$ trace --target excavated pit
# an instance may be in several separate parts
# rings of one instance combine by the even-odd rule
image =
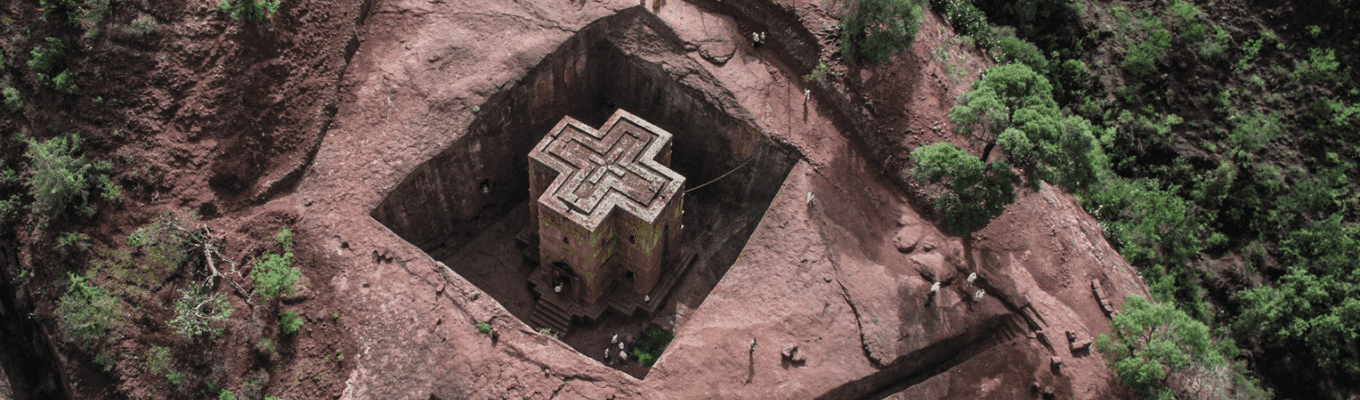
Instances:
[[[640,378],[650,369],[633,362],[603,357],[611,336],[636,337],[652,323],[674,330],[676,309],[696,309],[734,262],[799,157],[790,147],[767,138],[706,71],[686,55],[679,38],[652,15],[639,7],[594,22],[563,43],[511,87],[491,96],[476,112],[476,119],[452,145],[415,169],[371,213],[372,217],[491,295],[522,321],[528,321],[536,300],[527,280],[534,267],[524,261],[514,236],[530,228],[528,152],[565,115],[598,128],[615,109],[622,108],[673,134],[671,167],[686,178],[683,247],[697,255],[657,311],[649,315],[625,315],[609,310],[598,321],[575,319],[572,331],[561,339],[581,353]]]

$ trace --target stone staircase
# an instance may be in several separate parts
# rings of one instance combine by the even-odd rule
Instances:
[[[1027,337],[1029,329],[1023,317],[1015,315],[1011,315],[1000,325],[996,328],[998,331],[992,335],[992,345],[998,345],[1012,342],[1017,339]]]
[[[541,329],[546,328],[559,336],[564,336],[570,331],[571,325],[571,315],[552,302],[542,298],[540,298],[527,322],[533,327]]]

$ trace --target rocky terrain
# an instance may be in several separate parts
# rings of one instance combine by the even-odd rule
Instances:
[[[837,51],[834,13],[823,1],[563,1],[553,2],[418,0],[286,2],[269,22],[246,25],[201,2],[125,2],[114,3],[108,25],[152,15],[161,29],[149,38],[116,33],[82,41],[81,96],[60,96],[30,80],[27,106],[6,115],[3,130],[40,138],[81,131],[94,158],[115,160],[115,170],[142,168],[153,178],[119,176],[127,190],[121,202],[99,202],[97,215],[6,236],[1,398],[217,398],[215,390],[232,389],[246,398],[435,399],[488,398],[822,398],[827,399],[1132,398],[1090,343],[1109,329],[1110,314],[1128,295],[1149,296],[1139,274],[1110,246],[1101,226],[1071,195],[1056,187],[1023,188],[1004,214],[968,239],[949,234],[902,170],[909,149],[940,140],[966,145],[947,117],[954,100],[987,64],[987,57],[954,42],[952,28],[929,12],[911,49],[870,67],[832,63],[836,80],[802,78]],[[761,165],[726,178],[697,200],[690,226],[706,225],[714,267],[692,271],[695,289],[673,292],[663,312],[638,319],[674,329],[675,338],[649,372],[619,370],[573,343],[539,332],[484,288],[461,275],[456,252],[475,246],[506,246],[507,230],[479,242],[528,198],[513,178],[526,151],[560,117],[570,114],[594,125],[614,107],[627,109],[693,142],[677,140],[677,167],[703,183],[751,158]],[[268,251],[275,231],[291,226],[304,289],[277,307],[298,311],[307,324],[273,357],[249,350],[271,333],[273,316],[228,285],[218,285],[234,311],[220,339],[185,341],[164,329],[170,303],[196,276],[177,271],[152,291],[163,305],[121,329],[125,341],[105,348],[126,355],[104,368],[90,353],[54,334],[57,302],[84,256],[63,255],[52,232],[85,231],[96,246],[115,246],[163,211],[193,209],[242,271]],[[393,206],[418,218],[471,218],[462,239],[412,244],[374,214],[414,173],[433,168],[454,188],[410,189],[429,196]],[[172,347],[190,384],[168,383],[145,367],[148,346]],[[31,3],[4,5],[6,30],[39,23]],[[947,67],[931,54],[938,48],[965,62]],[[6,165],[18,165],[23,150],[6,143]],[[27,285],[13,285],[22,270],[37,274]],[[29,48],[7,44],[7,60]],[[493,335],[478,332],[477,322],[488,322]]]

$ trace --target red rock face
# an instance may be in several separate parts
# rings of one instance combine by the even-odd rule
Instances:
[[[1097,279],[1109,300],[1144,291],[1130,268],[1107,245],[1097,224],[1066,195],[1050,187],[1022,193],[1006,214],[968,240],[941,233],[926,204],[914,204],[898,178],[908,149],[937,140],[951,140],[947,110],[966,82],[951,87],[929,51],[946,40],[932,14],[911,51],[874,68],[837,65],[829,83],[806,82],[800,77],[835,50],[831,15],[818,1],[670,2],[651,12],[628,2],[529,3],[493,0],[472,5],[415,1],[380,2],[356,58],[335,125],[293,198],[309,236],[336,239],[317,252],[341,271],[327,283],[342,299],[361,353],[344,395],[354,398],[495,398],[526,397],[629,398],[1027,398],[1036,383],[1063,398],[1126,398],[1099,355],[1062,341],[1062,331],[1087,340],[1107,331],[1108,320],[1088,283]],[[533,305],[500,301],[487,293],[528,289],[487,287],[471,282],[521,267],[497,261],[498,268],[465,269],[483,259],[503,260],[505,246],[479,232],[515,230],[498,222],[509,210],[485,222],[476,213],[527,194],[530,179],[507,154],[523,154],[539,137],[515,132],[548,132],[556,111],[581,109],[586,122],[602,123],[613,106],[627,107],[676,135],[672,167],[696,183],[716,180],[717,195],[696,191],[685,204],[708,204],[711,211],[685,213],[686,235],[706,229],[750,232],[705,242],[709,258],[729,260],[730,268],[699,268],[685,280],[712,281],[712,286],[681,284],[646,323],[670,327],[677,335],[645,379],[635,379],[601,362],[608,341],[564,343],[527,326],[516,314]],[[409,193],[406,204],[442,202],[451,218],[389,202],[393,193]],[[774,175],[738,169],[745,160],[776,160],[793,155]],[[493,200],[479,193],[481,179],[489,180],[492,198],[507,186],[521,193]],[[767,44],[757,48],[747,39],[753,31],[767,32]],[[490,321],[495,339],[476,332],[475,321]],[[981,55],[973,55],[964,70],[980,70]],[[757,212],[721,214],[764,202]],[[472,233],[468,239],[447,239],[461,229]],[[780,354],[797,345],[797,360]],[[523,119],[508,118],[514,110],[527,110]],[[589,33],[610,40],[582,40]],[[693,122],[705,129],[677,129]]]

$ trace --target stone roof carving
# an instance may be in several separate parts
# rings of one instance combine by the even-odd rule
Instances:
[[[672,197],[677,195],[685,181],[684,177],[657,161],[662,151],[669,151],[671,134],[623,110],[618,110],[598,131],[568,116],[559,122],[529,154],[530,158],[556,171],[558,175],[537,201],[590,230],[598,228],[616,206],[646,221],[654,221]]]

